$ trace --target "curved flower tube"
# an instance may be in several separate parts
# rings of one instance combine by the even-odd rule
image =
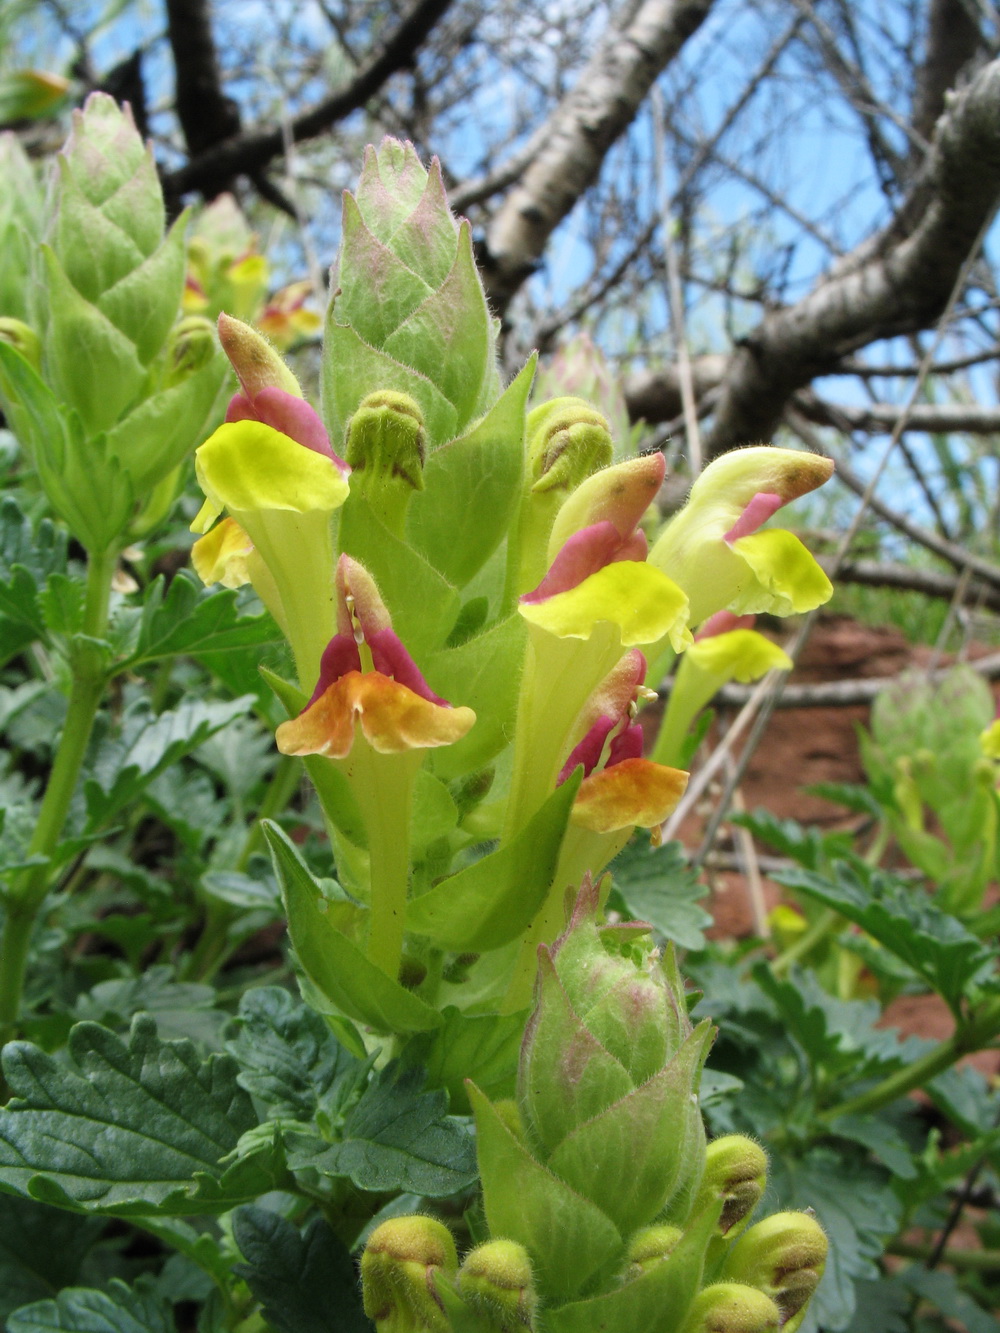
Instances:
[[[302,397],[297,382],[265,340],[248,326],[224,315],[219,320],[220,338],[240,378],[241,390],[230,402],[226,421],[195,453],[196,475],[207,499],[191,528],[203,535],[193,552],[195,569],[231,585],[245,574],[290,639],[302,688],[314,688],[322,651],[333,631],[332,579],[334,554],[329,520],[348,495],[348,465],[333,452],[320,418]],[[219,533],[211,526],[225,510],[254,549],[236,564],[233,529]]]
[[[668,573],[690,597],[690,623],[698,627],[716,611],[726,609],[738,614],[769,612],[780,616],[807,611],[825,603],[833,593],[828,577],[794,534],[779,530],[758,530],[780,507],[823,484],[833,472],[833,461],[813,454],[764,446],[732,451],[713,461],[694,483],[686,506],[672,519],[649,553],[649,562]]]
[[[680,660],[653,753],[655,761],[667,764],[680,764],[688,761],[685,751],[685,742],[694,719],[723,685],[733,680],[746,683],[759,679],[772,670],[791,670],[793,663],[783,649],[753,629],[753,615],[737,616],[728,611],[719,611],[708,619]]]
[[[590,697],[580,715],[574,734],[579,736],[558,777],[560,784],[582,765],[584,777],[571,812],[549,898],[523,938],[514,976],[503,1005],[511,1013],[528,1001],[535,970],[535,953],[539,943],[551,941],[563,927],[563,898],[566,887],[579,885],[588,874],[596,878],[626,843],[636,827],[653,828],[655,841],[660,827],[679,802],[688,782],[688,773],[642,757],[643,732],[635,718],[640,701],[654,696],[643,686],[646,670],[645,656],[635,649],[625,654]]]
[[[519,612],[529,625],[529,644],[519,703],[513,781],[504,830],[509,837],[536,811],[553,787],[567,752],[572,746],[571,733],[590,694],[620,660],[623,650],[668,638],[679,651],[691,639],[687,629],[687,598],[672,580],[645,560],[646,538],[637,526],[663,480],[665,465],[661,455],[654,454],[609,467],[586,479],[558,513],[549,541],[549,569],[537,588],[520,599]]]
[[[426,749],[453,743],[467,734],[477,717],[468,707],[452,707],[430,689],[417,666],[393,630],[390,617],[372,577],[362,565],[344,553],[337,563],[335,581],[336,631],[322,655],[318,683],[300,716],[278,726],[276,737],[279,750],[287,755],[316,756],[333,763],[348,783],[364,822],[369,852],[370,883],[368,957],[395,980],[401,960],[410,863],[409,834],[414,782]],[[336,812],[326,811],[335,828]],[[323,784],[316,783],[322,801]]]

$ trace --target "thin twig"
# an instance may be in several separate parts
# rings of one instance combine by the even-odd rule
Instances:
[[[974,242],[961,266],[944,309],[936,325],[935,332],[890,438],[878,461],[854,515],[834,554],[832,567],[834,576],[859,532],[866,512],[895,447],[906,426],[908,413],[917,402],[953,314],[992,221],[993,213],[981,226]],[[726,815],[734,793],[763,734],[777,701],[787,681],[787,673],[772,673],[763,679],[769,685],[762,698],[753,726],[733,771],[728,779],[721,798],[709,819],[701,846],[693,863],[699,866],[711,847],[719,827]],[[797,660],[809,636],[817,614],[815,610],[805,616],[792,644],[787,651],[793,662]],[[751,708],[756,692],[743,710]],[[770,677],[775,675],[779,678],[772,683]]]

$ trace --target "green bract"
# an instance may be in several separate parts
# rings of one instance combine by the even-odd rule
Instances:
[[[58,162],[58,172],[25,313],[41,341],[40,361],[35,368],[9,347],[0,346],[0,392],[8,416],[56,508],[83,544],[93,550],[127,542],[126,528],[138,505],[163,505],[154,489],[169,479],[215,411],[226,366],[222,357],[208,346],[193,355],[190,340],[171,336],[180,308],[185,262],[183,217],[164,235],[164,205],[152,153],[143,145],[129,113],[104,94],[93,94],[73,121],[73,129]]]

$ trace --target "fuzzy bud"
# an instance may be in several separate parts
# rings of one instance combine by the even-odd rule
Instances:
[[[781,1326],[781,1313],[775,1303],[763,1293],[752,1287],[733,1282],[715,1283],[703,1289],[695,1299],[683,1328],[683,1333],[775,1333]]]
[[[746,1226],[764,1191],[767,1173],[767,1158],[763,1149],[753,1140],[741,1135],[728,1135],[712,1141],[706,1148],[704,1173],[694,1210],[712,1201],[722,1200],[722,1211],[718,1225],[719,1235],[731,1241]]]
[[[469,1306],[486,1320],[489,1327],[500,1333],[514,1333],[518,1330],[533,1329],[536,1301],[530,1260],[525,1249],[514,1241],[496,1240],[479,1246],[466,1257],[458,1274],[457,1283],[458,1292]]]
[[[361,1260],[364,1310],[380,1333],[448,1333],[449,1323],[435,1289],[434,1278],[438,1272],[452,1277],[457,1268],[457,1255],[451,1233],[439,1222],[423,1216],[390,1218],[371,1233]]]
[[[300,398],[304,396],[297,380],[267,339],[246,323],[223,313],[218,320],[219,340],[239,379],[243,392],[251,403],[264,388],[276,388]]]
[[[827,1237],[818,1223],[808,1212],[784,1212],[770,1216],[747,1230],[732,1247],[726,1257],[722,1274],[725,1279],[754,1286],[774,1301],[781,1311],[783,1328],[804,1310],[823,1274],[828,1248]]]
[[[41,342],[36,332],[21,320],[11,317],[0,317],[0,339],[10,345],[23,356],[37,372],[41,367]]]
[[[681,1228],[667,1224],[660,1224],[641,1229],[632,1236],[629,1242],[626,1258],[627,1265],[624,1275],[626,1281],[633,1280],[665,1260],[669,1257],[684,1234]]]
[[[401,537],[408,502],[412,494],[423,489],[423,471],[426,455],[426,438],[421,411],[417,403],[407,395],[386,390],[370,394],[363,399],[348,426],[346,445],[346,460],[353,472],[352,490],[365,495],[374,511],[390,530]]]

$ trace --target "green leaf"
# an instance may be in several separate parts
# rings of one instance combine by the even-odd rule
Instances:
[[[911,1333],[909,1314],[912,1302],[909,1293],[902,1288],[896,1276],[871,1280],[862,1279],[855,1283],[857,1306],[854,1317],[848,1327],[848,1333],[872,1333],[875,1329],[880,1333]]]
[[[468,1092],[476,1115],[477,1143],[486,1215],[492,1235],[510,1238],[525,1246],[533,1260],[541,1290],[554,1296],[558,1303],[575,1298],[594,1276],[620,1259],[624,1245],[618,1230],[603,1212],[537,1161],[478,1089],[472,1084]]]
[[[582,774],[579,770],[562,783],[523,828],[507,843],[440,883],[407,905],[407,928],[445,948],[461,952],[478,952],[498,948],[516,938],[526,929],[545,902],[554,881],[563,837]]]
[[[68,636],[80,633],[83,628],[85,592],[84,583],[56,572],[50,575],[39,602],[46,628],[51,633]]]
[[[822,833],[812,825],[804,825],[793,819],[781,819],[765,809],[758,809],[751,813],[743,812],[732,816],[732,822],[747,828],[755,837],[780,855],[787,857],[809,870],[817,870],[833,856],[842,855],[851,849],[850,836],[843,833]]]
[[[346,436],[347,423],[363,397],[378,390],[392,390],[410,395],[419,405],[432,448],[455,436],[457,418],[454,408],[430,379],[364,342],[354,330],[337,323],[338,316],[335,310],[327,324],[324,346],[322,392],[325,418],[334,448],[340,448]]]
[[[363,1312],[353,1259],[322,1217],[314,1217],[303,1233],[280,1215],[257,1206],[243,1206],[233,1214],[233,1233],[246,1262],[236,1267],[236,1275],[243,1278],[262,1307],[261,1313],[276,1333],[333,1333],[371,1333],[372,1326]]]
[[[900,1179],[914,1179],[918,1174],[910,1145],[896,1127],[883,1117],[871,1115],[865,1116],[850,1115],[839,1117],[833,1121],[831,1128],[836,1135],[868,1148],[891,1171]]]
[[[78,1281],[85,1258],[105,1228],[104,1221],[94,1218],[83,1218],[31,1201],[0,1194],[0,1322],[21,1306],[53,1296],[62,1288]]]
[[[465,738],[433,753],[433,772],[446,780],[463,776],[472,770],[485,766],[509,744],[513,732],[527,636],[527,625],[522,616],[515,614],[476,637],[436,653],[423,663],[426,677],[432,689],[451,702],[473,708],[477,715],[477,722]]]
[[[52,385],[59,398],[78,412],[88,435],[96,435],[112,427],[125,409],[140,395],[146,373],[133,342],[95,305],[85,299],[68,279],[61,263],[51,248],[45,245],[41,250],[44,258],[49,315],[46,343],[47,363]]]
[[[443,1011],[443,1025],[437,1031],[412,1038],[404,1053],[405,1060],[419,1063],[425,1068],[430,1086],[446,1088],[453,1109],[462,1114],[470,1109],[464,1080],[471,1079],[492,1099],[513,1097],[517,1066],[526,1015],[466,1014],[453,1005]]]
[[[238,592],[227,589],[214,590],[203,589],[190,577],[182,573],[174,578],[167,587],[162,578],[157,578],[146,591],[135,650],[115,668],[119,672],[132,670],[141,663],[176,655],[223,651],[257,646],[279,640],[280,632],[269,614],[245,615],[240,613]]]
[[[383,352],[403,364],[422,368],[433,380],[455,411],[455,429],[462,429],[473,417],[483,383],[492,367],[493,343],[491,318],[473,256],[470,224],[464,220],[460,226],[454,260],[449,273],[435,291],[390,334],[383,345]]]
[[[681,1333],[687,1312],[701,1284],[707,1246],[718,1221],[720,1204],[713,1201],[691,1221],[666,1262],[653,1264],[636,1279],[622,1284],[606,1294],[574,1302],[550,1313],[547,1318],[551,1333],[603,1333],[607,1330],[626,1330],[630,1333]]]
[[[406,1191],[429,1197],[446,1197],[469,1188],[477,1176],[474,1140],[465,1123],[447,1115],[447,1095],[443,1090],[421,1091],[426,1078],[423,1069],[402,1066],[396,1060],[377,1073],[344,1121],[342,1140],[316,1151],[295,1152],[292,1138],[288,1159],[291,1170],[313,1169],[324,1175],[349,1178],[358,1188],[373,1192]]]
[[[876,1000],[840,1000],[825,991],[812,972],[794,969],[786,980],[775,977],[768,964],[761,961],[752,971],[759,988],[772,1000],[784,1033],[798,1043],[814,1066],[821,1066],[827,1079],[834,1076],[841,1082],[885,1075],[925,1052],[931,1044],[915,1038],[900,1043],[895,1030],[875,1028],[882,1012]]]
[[[357,1059],[340,1044],[321,1016],[279,986],[250,989],[241,999],[236,1036],[227,1043],[227,1049],[239,1066],[238,1083],[267,1106],[272,1116],[311,1121],[321,1106],[332,1118],[338,1116],[364,1076],[368,1063]]]
[[[171,1304],[167,1298],[154,1292],[145,1284],[130,1288],[118,1279],[112,1279],[104,1291],[80,1288],[69,1288],[59,1293],[55,1300],[46,1300],[24,1307],[9,1317],[7,1325],[9,1333],[105,1333],[176,1333]]]
[[[939,1270],[929,1270],[921,1265],[912,1264],[901,1273],[897,1279],[902,1286],[932,1304],[949,1321],[955,1321],[968,1333],[1000,1333],[1000,1323],[994,1315],[981,1307],[960,1287],[955,1273]]]
[[[0,1114],[0,1188],[78,1211],[140,1216],[152,1213],[190,1214],[225,1211],[270,1186],[260,1178],[251,1179],[244,1164],[223,1172],[220,1161],[256,1123],[249,1097],[236,1083],[237,1066],[229,1057],[214,1055],[203,1061],[190,1042],[165,1043],[157,1038],[153,1018],[141,1014],[134,1019],[128,1044],[107,1029],[91,1022],[76,1024],[69,1037],[69,1063],[60,1062],[26,1041],[7,1044],[2,1065],[14,1098]]]
[[[109,448],[103,433],[87,438],[78,413],[60,403],[27,360],[6,342],[0,342],[0,394],[8,420],[37,472],[50,503],[88,550],[103,551],[117,542],[132,513],[133,497],[132,483]]]
[[[330,904],[282,830],[269,820],[262,822],[283,893],[291,939],[304,971],[321,996],[340,1013],[383,1032],[425,1031],[437,1027],[442,1019],[437,1010],[399,984],[368,960],[360,948],[338,930],[330,916]]]
[[[67,538],[50,520],[44,519],[34,528],[29,518],[24,515],[13,496],[6,496],[0,503],[0,612],[12,622],[29,627],[39,637],[45,637],[46,627],[39,594],[51,577],[65,572]]]
[[[712,916],[697,904],[708,893],[707,887],[700,882],[697,872],[689,868],[683,846],[680,842],[674,841],[653,849],[647,839],[637,835],[615,859],[610,867],[614,884],[631,918],[648,922],[659,935],[685,949],[700,950],[705,947],[704,929],[712,923]]]
[[[379,520],[364,496],[356,491],[350,494],[341,511],[339,531],[341,548],[359,560],[375,579],[391,615],[394,630],[419,663],[423,655],[440,648],[455,623],[460,607],[460,598],[454,587],[414,548],[388,531]],[[465,703],[464,697],[448,702]]]
[[[213,987],[190,982],[177,983],[171,966],[160,965],[148,968],[136,977],[116,978],[99,983],[77,1000],[73,1011],[76,1019],[127,1030],[136,1013],[148,1013],[156,1022],[156,1031],[163,1041],[187,1039],[218,1047],[221,1025],[228,1020],[229,1015],[214,1008],[216,995]]]
[[[523,469],[526,402],[534,376],[536,358],[532,357],[485,417],[466,434],[432,453],[424,466],[424,489],[412,496],[407,514],[407,535],[417,549],[456,587],[464,587],[493,554],[506,534],[520,496]]]
[[[903,1208],[885,1173],[820,1147],[800,1158],[774,1154],[771,1161],[768,1198],[772,1210],[813,1208],[830,1241],[826,1272],[814,1296],[809,1315],[816,1325],[835,1333],[849,1326],[855,1307],[854,1281],[873,1278],[879,1275],[875,1264],[890,1237],[896,1234]]]
[[[920,891],[885,874],[838,862],[834,869],[836,880],[801,870],[780,871],[773,877],[784,885],[822,902],[864,929],[911,968],[931,989],[939,993],[954,1013],[959,1011],[962,999],[980,973],[992,969],[995,956],[993,948],[970,933],[958,919],[943,912]]]
[[[119,736],[105,740],[99,747],[85,785],[90,829],[106,823],[120,810],[135,800],[137,793],[157,775],[199,746],[233,719],[244,714],[253,701],[249,695],[228,702],[204,701],[195,697],[186,699],[175,709],[155,715],[148,700],[139,698],[124,712]]]

